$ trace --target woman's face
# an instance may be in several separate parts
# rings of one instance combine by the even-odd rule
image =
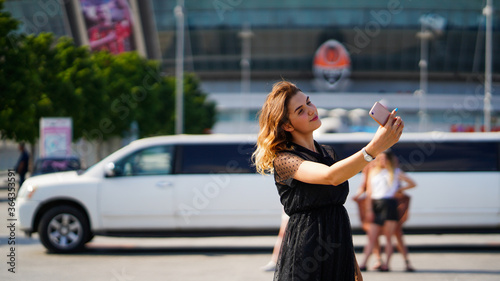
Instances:
[[[316,106],[311,102],[309,97],[304,94],[303,92],[299,91],[289,100],[288,109],[288,118],[291,123],[285,126],[285,130],[291,132],[308,133],[313,131],[320,127],[321,123]]]

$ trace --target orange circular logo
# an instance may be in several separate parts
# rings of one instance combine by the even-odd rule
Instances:
[[[317,50],[314,57],[313,66],[313,70],[315,77],[315,84],[319,90],[333,90],[338,89],[342,81],[346,79],[350,74],[351,60],[348,52],[342,44],[335,40],[329,40],[322,44]]]

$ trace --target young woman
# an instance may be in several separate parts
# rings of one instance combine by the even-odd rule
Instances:
[[[313,131],[319,128],[321,124],[317,110],[310,98],[291,82],[281,81],[274,85],[263,106],[259,118],[260,130],[257,142],[257,148],[253,156],[258,171],[263,174],[273,172],[280,199],[286,213],[290,216],[273,280],[362,280],[354,254],[351,229],[347,212],[343,205],[349,192],[347,180],[358,173],[376,156],[396,143],[402,134],[404,124],[400,117],[396,117],[396,111],[392,112],[386,125],[378,129],[373,138],[362,150],[343,160],[339,159],[332,148],[319,145],[313,138]]]
[[[366,266],[369,258],[373,250],[378,247],[378,238],[382,230],[386,239],[385,249],[386,257],[385,264],[378,255],[379,264],[376,268],[382,271],[389,271],[389,262],[393,252],[393,247],[391,241],[392,236],[396,236],[400,250],[404,257],[406,264],[406,271],[414,271],[409,262],[407,249],[403,242],[401,224],[398,223],[399,219],[399,215],[397,209],[398,203],[395,197],[397,193],[412,188],[416,186],[415,182],[405,174],[402,170],[397,167],[398,163],[396,158],[393,153],[386,151],[379,155],[370,169],[367,173],[366,182],[366,221],[370,222],[367,230],[368,238],[368,243],[364,249],[364,259],[361,265],[361,270],[366,270]],[[400,183],[404,183],[403,187]]]

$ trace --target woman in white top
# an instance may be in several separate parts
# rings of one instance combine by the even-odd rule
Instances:
[[[380,271],[389,271],[389,264],[390,258],[393,252],[393,247],[391,242],[391,238],[394,234],[397,227],[399,218],[397,208],[397,201],[394,197],[400,188],[400,182],[405,182],[404,190],[414,187],[415,183],[398,168],[396,157],[390,152],[385,151],[377,157],[373,166],[369,171],[367,177],[367,187],[366,192],[368,200],[366,200],[366,213],[367,220],[371,222],[368,233],[368,243],[364,249],[364,259],[360,266],[360,270],[366,270],[366,265],[375,245],[382,228],[387,241],[385,246],[386,260],[380,267]]]

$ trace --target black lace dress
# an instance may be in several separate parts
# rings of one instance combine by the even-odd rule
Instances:
[[[285,211],[290,217],[283,241],[275,273],[274,280],[287,281],[306,280],[310,281],[329,280],[355,280],[355,260],[350,222],[347,212],[343,205],[348,195],[349,189],[347,181],[338,186],[308,184],[292,178],[300,164],[304,161],[314,161],[330,166],[339,160],[332,148],[315,143],[318,154],[296,144],[290,144],[291,150],[283,152],[279,152],[274,161],[275,179],[281,202]]]

